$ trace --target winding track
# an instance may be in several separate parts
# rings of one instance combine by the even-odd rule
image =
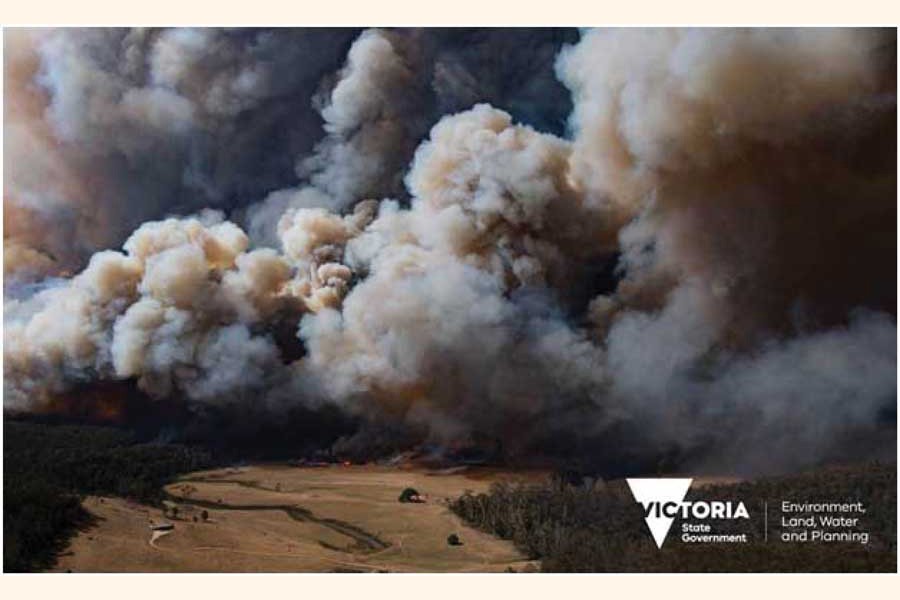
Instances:
[[[184,496],[177,496],[167,493],[168,497],[175,502],[217,510],[266,511],[282,511],[290,518],[299,522],[310,522],[326,527],[339,534],[353,539],[353,544],[345,548],[339,548],[322,541],[318,542],[325,547],[334,550],[358,553],[368,553],[381,551],[391,547],[390,543],[367,531],[355,525],[337,519],[317,517],[312,511],[297,505],[289,504],[231,504],[191,498]],[[269,490],[253,482],[218,479],[197,479],[192,480],[207,483],[228,483]]]

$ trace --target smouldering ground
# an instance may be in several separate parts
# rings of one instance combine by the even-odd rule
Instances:
[[[176,501],[177,519],[163,518],[162,510],[114,498],[87,498],[83,505],[99,519],[97,525],[75,537],[54,570],[80,572],[315,572],[346,571],[435,572],[490,572],[536,568],[512,544],[466,526],[443,504],[445,499],[459,496],[467,490],[482,492],[498,479],[517,479],[527,476],[485,471],[431,471],[423,469],[374,466],[330,466],[318,468],[264,465],[194,473],[165,488]],[[397,497],[405,487],[412,487],[428,497],[425,504],[400,504]],[[175,530],[151,542],[150,520],[175,523]],[[457,533],[464,545],[449,546],[447,536]],[[208,510],[209,522],[202,522],[201,511]]]

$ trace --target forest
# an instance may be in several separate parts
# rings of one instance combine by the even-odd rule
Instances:
[[[160,503],[163,496],[162,486],[176,475],[210,466],[213,458],[205,450],[181,445],[156,443],[139,439],[133,432],[111,427],[54,424],[7,419],[4,423],[4,522],[4,571],[9,572],[28,572],[49,569],[76,529],[91,525],[91,516],[80,506],[80,497],[91,494],[119,496],[150,504]]]
[[[543,485],[495,484],[488,494],[466,494],[451,503],[451,510],[477,528],[510,540],[532,559],[540,559],[545,572],[893,572],[896,568],[896,464],[869,463],[861,465],[824,468],[796,475],[768,478],[728,485],[712,485],[690,491],[687,499],[741,500],[750,508],[750,523],[715,522],[715,532],[735,533],[748,532],[748,544],[688,544],[679,539],[680,522],[677,517],[662,549],[656,548],[644,523],[642,508],[635,502],[623,480],[605,482],[587,477],[575,482],[572,477],[558,477]],[[861,520],[860,529],[870,532],[870,543],[781,543],[779,525],[772,520],[781,499],[863,502],[867,510]]]

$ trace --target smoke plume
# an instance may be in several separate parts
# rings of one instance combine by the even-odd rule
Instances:
[[[674,460],[677,465],[736,471],[777,471],[829,460],[893,455],[896,445],[896,34],[890,30],[596,30],[577,35],[551,30],[398,30],[362,31],[79,30],[15,32],[7,37],[5,271],[18,284],[6,287],[4,349],[5,407],[41,411],[80,385],[131,380],[149,398],[181,402],[199,415],[210,408],[271,415],[333,406],[364,425],[343,447],[426,444],[442,448],[481,447],[513,459],[564,453],[604,465]]]

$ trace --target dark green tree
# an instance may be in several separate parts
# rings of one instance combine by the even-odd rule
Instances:
[[[405,503],[412,502],[414,498],[419,496],[418,491],[410,487],[408,487],[403,490],[398,498],[399,502]]]

